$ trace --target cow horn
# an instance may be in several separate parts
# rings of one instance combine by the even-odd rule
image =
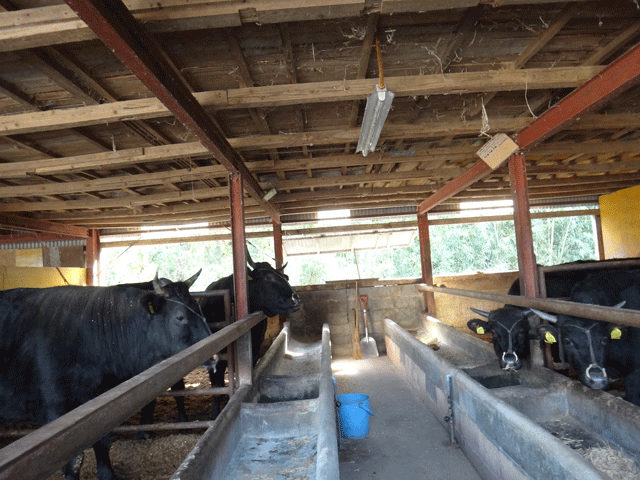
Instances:
[[[253,268],[255,269],[255,265],[251,257],[247,246],[245,244],[245,251],[247,263]]]
[[[189,279],[185,280],[185,282],[189,288],[193,285],[199,276],[202,270],[202,267],[198,272],[191,277]]]
[[[487,318],[489,317],[489,312],[484,311],[471,307],[470,306],[470,310],[477,314]]]
[[[286,263],[281,267],[277,269],[278,272],[283,273],[284,273],[284,269],[287,267],[288,263],[288,262]]]
[[[613,306],[612,308],[622,308],[626,303],[626,301],[623,301]]]
[[[156,270],[156,274],[152,282],[154,289],[154,290],[157,294],[162,295],[164,294],[164,289],[159,280],[158,276],[158,272]]]
[[[541,318],[548,321],[553,323],[557,323],[557,316],[544,312],[532,308],[531,310]]]

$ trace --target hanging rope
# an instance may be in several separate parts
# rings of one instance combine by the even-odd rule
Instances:
[[[385,87],[384,80],[384,75],[382,59],[379,38],[376,37],[376,49],[378,65],[379,73],[379,88],[382,89]]]

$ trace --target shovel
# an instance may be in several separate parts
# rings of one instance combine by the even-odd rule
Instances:
[[[363,316],[365,328],[365,337],[361,339],[361,345],[363,354],[365,358],[370,357],[375,357],[379,356],[379,354],[375,340],[371,337],[369,337],[368,330],[368,323],[366,307],[368,300],[368,295],[360,295],[359,299],[363,308],[364,315]]]

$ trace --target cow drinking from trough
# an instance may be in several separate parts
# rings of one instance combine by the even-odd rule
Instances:
[[[532,310],[512,305],[505,306],[488,312],[477,309],[471,308],[473,312],[486,318],[488,320],[473,319],[467,322],[467,327],[477,334],[491,333],[494,350],[499,360],[500,368],[507,370],[519,370],[522,366],[523,360],[530,356],[530,328],[529,317],[533,312]],[[568,298],[574,285],[587,274],[582,271],[561,271],[548,273],[545,277],[545,285],[548,298]],[[517,278],[512,284],[507,295],[520,295],[520,282]]]
[[[17,289],[0,292],[0,354],[3,367],[0,373],[0,420],[4,423],[19,421],[32,421],[41,425],[52,421],[82,404],[210,335],[210,330],[200,312],[199,306],[188,290],[197,278],[198,273],[186,281],[161,285],[156,280],[154,292],[135,288],[66,286],[38,289]],[[109,459],[110,438],[109,434],[94,444],[99,480],[110,480],[116,478]],[[62,469],[67,480],[78,480],[80,462],[72,461]]]
[[[640,329],[633,327],[622,327],[606,322],[560,314],[554,315],[548,313],[536,311],[539,316],[553,324],[543,324],[538,327],[539,334],[548,341],[558,343],[562,358],[566,360],[576,372],[581,382],[592,389],[602,389],[608,386],[612,378],[624,378],[625,400],[640,406]],[[640,310],[640,270],[621,271],[617,270],[590,274],[574,288],[570,299],[574,302]]]
[[[254,263],[247,250],[247,261],[251,268],[247,268],[247,291],[249,307],[249,313],[263,311],[267,317],[294,312],[300,309],[301,305],[299,296],[289,283],[288,276],[283,272],[286,265],[279,269],[274,268],[267,262],[260,262]],[[214,324],[225,319],[224,300],[219,297],[205,297],[200,300],[202,311],[209,324]],[[253,365],[257,362],[261,346],[264,340],[267,327],[266,318],[251,329],[252,355]],[[209,372],[212,387],[224,387],[224,379],[227,362],[221,359],[216,366],[215,371],[211,370]],[[220,290],[229,290],[232,299],[234,295],[234,276],[230,275],[210,284],[205,291]],[[220,412],[220,397],[215,397],[211,415],[214,419]]]

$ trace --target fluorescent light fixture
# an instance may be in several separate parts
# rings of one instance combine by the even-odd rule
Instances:
[[[361,152],[365,157],[370,152],[374,151],[391,106],[392,101],[395,94],[387,90],[385,85],[382,89],[376,84],[376,91],[368,97],[356,153]]]

